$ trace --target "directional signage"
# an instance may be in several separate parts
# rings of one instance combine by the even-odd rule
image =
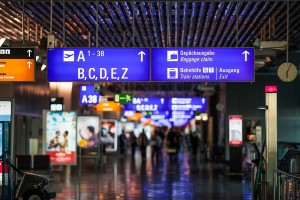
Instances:
[[[133,95],[131,94],[115,94],[114,99],[115,102],[118,103],[132,103],[133,99]]]
[[[206,104],[207,106],[206,98],[196,97],[192,97],[194,98],[172,98],[168,99],[167,104],[168,102],[168,110],[173,111],[206,111]]]
[[[176,119],[174,120],[179,119],[190,119],[194,117],[194,112],[192,111],[172,111],[170,117],[172,119]]]
[[[89,82],[93,81],[102,82],[119,82],[142,81],[150,81],[150,52],[149,48],[56,48],[48,50],[48,81],[55,82],[73,81],[78,82]]]
[[[0,47],[0,82],[31,82],[35,81],[35,59],[34,48],[4,48]]]
[[[247,82],[254,82],[254,48],[153,48],[151,51],[152,58],[151,81],[158,81],[181,82],[236,82],[240,81]]]
[[[80,104],[99,104],[100,102],[100,90],[99,92],[95,91],[94,85],[80,85],[80,93],[79,91],[80,97]]]
[[[163,111],[167,110],[166,108],[166,104],[165,102],[166,98],[161,98],[156,97],[152,98],[133,98],[133,100],[132,104],[125,104],[124,106],[124,110],[127,111],[140,111],[138,112],[145,111]]]
[[[124,106],[124,110],[127,111],[140,111],[138,112],[145,111],[206,111],[207,107],[207,103],[206,98],[201,97],[181,98],[161,98],[155,97],[157,98],[133,98],[133,100],[132,104],[127,104]]]

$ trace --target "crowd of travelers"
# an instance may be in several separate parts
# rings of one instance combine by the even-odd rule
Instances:
[[[147,135],[144,128],[138,136],[133,131],[127,133],[123,130],[121,135],[118,138],[118,143],[120,155],[124,155],[127,149],[131,149],[131,157],[135,159],[136,149],[139,148],[141,155],[142,160],[145,160],[147,156],[147,147],[150,146],[151,148],[151,157],[154,161],[154,159],[159,160],[161,156],[165,153],[169,156],[170,159],[176,159],[180,151],[186,152],[190,152],[191,156],[195,156],[199,153],[204,153],[205,149],[205,145],[200,135],[193,131],[186,132],[184,129],[176,127],[167,128],[165,127],[161,128],[157,127],[151,134],[151,136]]]

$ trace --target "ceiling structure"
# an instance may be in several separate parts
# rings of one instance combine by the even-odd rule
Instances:
[[[25,1],[0,2],[0,38],[9,38],[11,46],[24,46],[37,45],[41,48],[48,34],[54,33],[57,46],[76,47],[197,47],[240,47],[253,46],[256,38],[262,41],[285,41],[289,40],[289,48],[297,50],[300,42],[300,2],[294,1],[253,1],[203,1],[199,2],[149,1],[83,1],[55,1]],[[267,54],[260,51],[256,54],[256,59],[260,64],[256,65],[257,71],[270,71],[265,67],[276,67],[283,62],[286,49],[285,45],[278,47],[268,47],[264,49]],[[197,88],[199,84],[190,83],[181,84],[176,84],[133,84],[121,84],[122,90],[143,90],[172,91],[176,90],[191,91]],[[264,59],[268,53],[272,59],[272,65],[265,65]],[[287,38],[287,23],[289,19],[288,34]],[[200,85],[208,86],[206,82]],[[296,55],[290,59],[300,57]],[[289,5],[289,13],[286,12]]]

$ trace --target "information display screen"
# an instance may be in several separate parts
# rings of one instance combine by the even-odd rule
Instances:
[[[56,48],[54,49],[48,49],[48,66],[47,64],[48,72],[48,81],[55,82],[64,82],[68,81],[73,82],[89,82],[93,81],[100,82],[119,82],[142,81],[150,81],[150,48]]]

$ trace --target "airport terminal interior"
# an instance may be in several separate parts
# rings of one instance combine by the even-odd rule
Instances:
[[[49,0],[21,0],[5,1],[1,0],[0,6],[0,195],[3,200],[23,199],[28,200],[134,200],[162,199],[179,200],[271,200],[300,199],[300,84],[299,74],[300,60],[300,2],[295,0],[213,1],[155,1]]]

